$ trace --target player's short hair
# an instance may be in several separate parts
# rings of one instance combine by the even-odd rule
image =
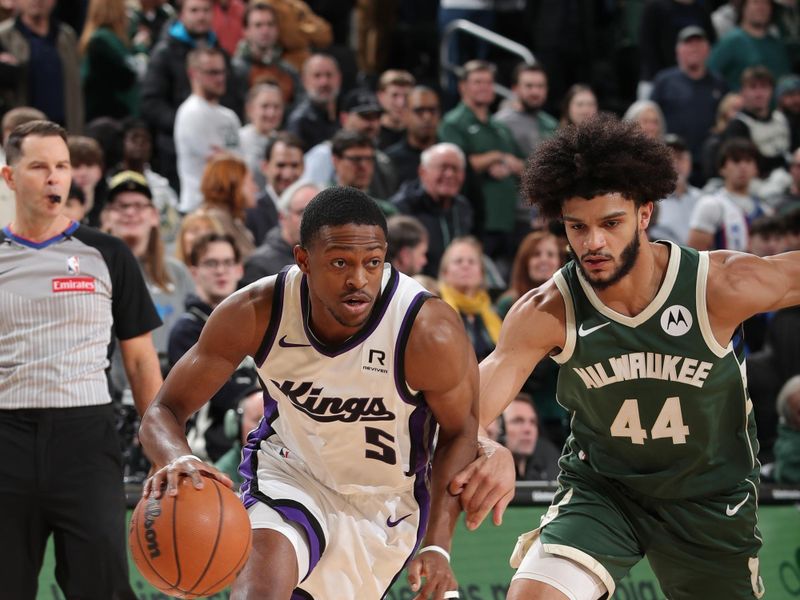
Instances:
[[[733,138],[723,143],[719,150],[717,158],[717,165],[718,169],[722,168],[728,160],[738,161],[745,160],[750,160],[757,163],[759,156],[758,150],[754,143],[748,139],[744,138]]]
[[[294,133],[287,131],[279,131],[270,136],[265,147],[264,156],[264,160],[268,162],[271,160],[273,151],[275,147],[279,142],[284,144],[285,146],[299,149],[302,154],[304,151],[304,145],[302,140]]]
[[[351,187],[333,186],[323,190],[314,197],[306,208],[301,222],[300,233],[300,245],[305,248],[309,248],[321,229],[326,226],[333,227],[352,224],[361,225],[378,226],[383,230],[384,236],[388,238],[388,230],[385,216],[375,201],[362,191]]]
[[[619,121],[615,116],[600,115],[578,125],[568,126],[558,131],[554,137],[542,143],[531,156],[523,173],[522,192],[529,202],[538,206],[542,216],[549,218],[560,218],[563,203],[574,196],[589,199],[602,194],[617,193],[634,201],[637,208],[647,202],[660,200],[674,191],[677,177],[670,150],[661,142],[648,137],[636,123]]]
[[[241,263],[241,252],[233,236],[228,233],[210,232],[197,239],[192,245],[189,258],[189,265],[195,267],[199,265],[201,259],[205,254],[210,244],[218,242],[228,243],[234,251],[234,259],[237,265]]]
[[[21,146],[24,139],[29,136],[50,137],[58,136],[67,144],[67,134],[65,129],[59,125],[50,121],[42,120],[34,120],[22,124],[14,128],[5,144],[4,148],[6,156],[6,164],[11,165],[15,164],[20,158],[22,154]]]
[[[388,246],[387,253],[387,260],[390,261],[394,260],[402,249],[407,248],[414,248],[424,241],[428,240],[428,232],[419,220],[413,216],[405,215],[394,215],[387,219],[388,236],[387,239]]]

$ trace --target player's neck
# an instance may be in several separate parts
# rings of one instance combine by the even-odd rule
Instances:
[[[598,298],[607,306],[618,313],[633,317],[642,312],[653,300],[658,293],[665,275],[670,253],[669,247],[659,244],[649,242],[645,240],[641,246],[636,262],[629,273],[618,282],[604,290],[595,292]]]

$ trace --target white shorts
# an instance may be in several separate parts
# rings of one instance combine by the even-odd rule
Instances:
[[[264,440],[255,456],[256,462],[255,477],[246,478],[242,488],[244,505],[250,509],[257,501],[269,505],[288,523],[305,534],[305,545],[299,543],[300,537],[271,524],[262,511],[250,511],[253,528],[270,528],[283,532],[299,553],[308,552],[307,561],[300,555],[298,565],[308,564],[306,572],[298,573],[301,581],[295,594],[298,598],[322,600],[330,598],[357,598],[361,600],[380,600],[398,576],[416,549],[424,533],[420,526],[423,512],[427,516],[427,491],[419,491],[420,503],[411,490],[403,494],[340,494],[321,484],[308,472],[304,464],[281,446]]]

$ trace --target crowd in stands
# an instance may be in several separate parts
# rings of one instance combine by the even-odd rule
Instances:
[[[671,148],[679,177],[675,191],[660,202],[649,235],[705,250],[739,250],[764,255],[800,249],[800,4],[794,0],[647,0],[631,1],[549,0],[392,0],[88,0],[70,3],[18,0],[0,25],[0,104],[3,140],[19,124],[45,117],[68,128],[74,186],[65,207],[72,218],[122,238],[138,260],[163,324],[153,335],[165,374],[195,341],[213,308],[237,289],[291,264],[304,208],[318,191],[332,185],[353,186],[371,195],[389,219],[389,261],[439,295],[460,314],[479,360],[495,348],[503,318],[518,299],[545,281],[570,258],[561,224],[540,218],[518,194],[525,158],[558,130],[608,111],[633,122]],[[743,326],[749,359],[749,387],[759,426],[762,462],[776,464],[764,474],[800,484],[800,308],[757,316]],[[506,410],[492,433],[513,450],[520,479],[555,479],[559,449],[569,433],[568,415],[555,399],[558,366],[548,359],[535,367],[520,396]],[[235,465],[242,429],[253,426],[254,365],[244,364],[192,422],[192,445],[198,456]],[[466,17],[530,48],[537,60],[531,65],[465,36],[451,36],[449,61],[459,66],[450,85],[439,87],[438,45],[449,22]],[[14,221],[13,195],[0,185],[0,222]],[[118,399],[127,396],[124,369],[112,359],[111,381]],[[497,95],[498,82],[512,91],[508,97]]]

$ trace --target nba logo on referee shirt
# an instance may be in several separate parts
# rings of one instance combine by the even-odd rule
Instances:
[[[76,275],[80,273],[80,262],[78,256],[71,256],[67,258],[67,270],[68,274],[72,275]]]
[[[668,334],[675,337],[681,336],[685,334],[691,329],[693,322],[692,316],[690,312],[686,307],[679,305],[674,305],[664,310],[661,316],[660,321],[662,329]]]

